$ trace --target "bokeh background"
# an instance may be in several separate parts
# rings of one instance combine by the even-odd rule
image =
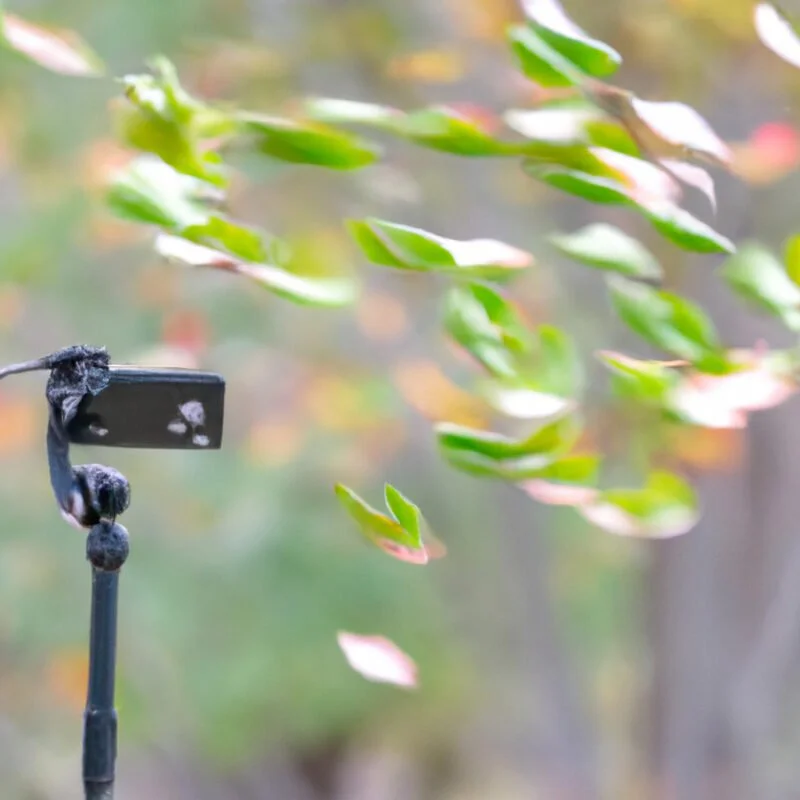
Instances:
[[[686,257],[625,211],[596,208],[532,182],[514,162],[460,159],[392,141],[380,165],[344,174],[241,158],[232,200],[237,215],[290,239],[311,265],[357,265],[365,290],[354,311],[295,308],[231,275],[188,271],[158,261],[140,228],[114,220],[102,205],[102,184],[120,156],[107,111],[113,82],[76,80],[46,72],[10,52],[0,54],[0,359],[16,362],[77,342],[107,345],[115,361],[198,366],[223,372],[228,382],[225,446],[216,454],[98,451],[75,457],[112,463],[132,481],[131,557],[122,575],[119,650],[119,800],[473,800],[572,799],[783,800],[800,796],[800,494],[800,407],[797,400],[753,419],[747,431],[692,431],[670,440],[662,456],[688,473],[699,487],[705,515],[696,530],[674,541],[638,542],[594,531],[574,513],[540,507],[518,490],[453,473],[436,454],[430,421],[493,422],[469,393],[467,372],[443,339],[438,318],[443,286],[430,276],[398,274],[365,265],[340,224],[345,217],[375,215],[458,238],[494,237],[537,253],[539,265],[516,285],[517,297],[534,322],[556,322],[577,336],[589,368],[590,435],[610,452],[612,469],[622,476],[640,460],[650,433],[608,397],[606,375],[590,365],[593,348],[637,349],[610,312],[600,276],[556,258],[543,241],[548,233],[606,220],[639,237],[660,255],[673,285],[704,302],[731,346],[786,342],[785,336],[744,309],[714,276],[715,257]],[[503,34],[520,13],[512,0],[134,0],[19,2],[10,9],[30,20],[80,31],[117,75],[142,71],[145,58],[160,52],[176,61],[184,84],[196,94],[269,113],[309,94],[375,101],[409,109],[440,101],[491,111],[530,106],[537,95],[515,70]],[[64,526],[51,499],[44,456],[45,408],[41,378],[28,376],[3,383],[0,400],[0,781],[7,800],[79,798],[81,715],[85,693],[90,578],[81,537]],[[570,16],[625,56],[618,82],[650,100],[680,100],[696,106],[740,153],[740,177],[719,176],[717,229],[737,241],[755,236],[775,248],[800,229],[796,137],[800,76],[755,41],[751,2],[732,0],[569,0]],[[377,502],[387,480],[415,499],[450,552],[424,569],[391,560],[363,540],[332,494],[338,480]],[[349,669],[335,641],[340,630],[387,635],[418,662],[421,687],[415,692],[371,684]]]

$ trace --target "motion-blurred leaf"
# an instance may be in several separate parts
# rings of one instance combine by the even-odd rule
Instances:
[[[747,243],[741,247],[737,253],[729,258],[722,267],[721,274],[739,294],[762,309],[781,318],[784,323],[793,331],[800,331],[800,288],[789,277],[779,260],[766,248],[756,243]]]
[[[193,266],[208,267],[231,272],[248,278],[270,290],[274,294],[298,304],[322,307],[338,307],[351,304],[356,298],[358,287],[348,278],[322,278],[301,275],[273,265],[247,262],[221,251],[197,244],[179,236],[160,234],[156,241],[156,249],[164,258]]]
[[[543,421],[524,439],[515,439],[496,433],[443,422],[436,426],[437,443],[444,457],[452,466],[475,476],[490,477],[514,481],[539,477],[554,477],[553,466],[563,458],[574,445],[580,432],[580,425],[574,417],[563,413],[558,417]],[[587,464],[575,464],[560,472],[563,480],[572,468],[572,476],[587,474]]]
[[[162,56],[151,61],[150,66],[154,74],[130,75],[123,78],[127,102],[116,106],[116,121],[120,135],[127,144],[141,151],[152,153],[180,172],[220,186],[226,183],[219,156],[214,152],[203,148],[202,143],[205,125],[211,116],[218,117],[218,113],[190,96],[180,84],[174,65]]]
[[[379,636],[365,636],[340,631],[337,635],[338,643],[349,665],[357,672],[370,681],[393,684],[405,688],[416,688],[418,684],[417,668],[414,662],[390,640]]]
[[[683,249],[700,253],[735,253],[736,247],[731,241],[683,209],[671,203],[664,202],[650,204],[641,206],[641,211],[661,235]]]
[[[534,29],[545,42],[588,75],[599,78],[607,77],[615,72],[622,62],[621,55],[606,44],[589,36],[567,16],[557,0],[523,0],[523,8]]]
[[[390,517],[376,510],[349,488],[337,483],[335,491],[341,503],[358,524],[365,537],[381,549],[400,560],[416,564],[427,564],[429,557],[421,533],[423,523],[419,509],[399,492],[388,484],[385,488],[385,500],[393,517]]]
[[[763,44],[781,58],[796,67],[800,67],[800,38],[794,25],[785,14],[773,5],[768,3],[758,3],[754,11],[754,21],[757,34]]]
[[[676,295],[619,277],[614,276],[608,279],[612,302],[620,318],[639,335],[649,342],[690,362],[707,371],[724,372],[727,367],[727,360],[712,323],[699,307]]]
[[[591,266],[633,277],[652,279],[661,278],[662,269],[652,254],[639,242],[613,226],[599,223],[590,225],[571,234],[551,236],[550,240],[559,250],[571,258]]]
[[[519,358],[532,347],[531,335],[510,302],[493,289],[483,284],[471,283],[463,287],[453,287],[446,296],[444,312],[445,328],[453,339],[464,348],[490,372],[498,377],[513,378],[519,375]]]
[[[579,506],[579,510],[588,521],[604,530],[619,535],[654,539],[674,537],[688,532],[696,523],[699,517],[698,503],[694,491],[683,479],[671,473],[656,470],[649,477],[645,486],[640,489],[614,489],[601,492],[593,502]]]
[[[193,225],[203,225],[211,213],[212,202],[217,199],[209,186],[200,180],[180,173],[159,159],[151,156],[145,156],[135,160],[114,176],[107,192],[107,202],[112,212],[121,218],[135,222],[160,226],[170,230],[180,230]]]
[[[577,170],[542,164],[528,160],[523,165],[526,172],[541,181],[560,190],[598,204],[626,205],[631,203],[628,188],[618,180],[610,177],[600,176]]]
[[[666,404],[669,394],[678,383],[679,377],[676,371],[669,367],[675,365],[651,360],[639,360],[620,353],[605,351],[597,354],[602,363],[611,369],[618,390],[625,395],[638,401],[662,407]]]
[[[254,135],[258,149],[265,154],[278,160],[293,163],[309,164],[342,170],[358,169],[373,163],[379,156],[379,149],[374,145],[354,135],[317,123],[303,123],[283,118],[251,113],[240,113],[237,117],[241,128],[244,132]]]
[[[70,31],[55,31],[36,26],[12,14],[0,11],[2,18],[2,36],[7,46],[51,71],[66,75],[83,76],[95,76],[104,73],[104,64],[78,36]]]
[[[483,239],[462,241],[449,239],[415,228],[372,218],[363,220],[351,220],[348,224],[351,233],[365,254],[373,263],[408,270],[441,272],[491,280],[505,279],[518,270],[530,266],[534,260],[529,253],[495,240]]]
[[[788,276],[796,285],[800,286],[800,235],[794,235],[787,240],[784,249],[784,259],[786,267],[786,272]]]
[[[516,57],[523,73],[529,78],[544,87],[564,87],[581,85],[587,77],[578,66],[565,57],[552,46],[530,25],[515,25],[508,31],[512,50]]]

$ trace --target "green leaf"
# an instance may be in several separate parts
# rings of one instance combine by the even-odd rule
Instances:
[[[728,366],[726,355],[719,342],[713,325],[700,308],[679,296],[615,276],[608,279],[612,302],[620,318],[648,342],[689,361],[703,371],[724,372]]]
[[[387,484],[385,492],[386,500],[396,518],[390,518],[372,507],[352,490],[341,484],[336,484],[335,489],[337,497],[353,519],[357,522],[364,536],[381,549],[400,560],[416,564],[424,564],[428,562],[428,555],[420,535],[420,510],[396,490]]]
[[[800,286],[800,235],[794,235],[787,240],[784,251],[784,257],[787,275],[796,285]]]
[[[510,28],[509,35],[512,50],[523,73],[529,78],[544,87],[566,87],[582,85],[587,77],[578,66],[565,57],[544,40],[531,25],[515,25]]]
[[[210,267],[246,277],[263,286],[280,297],[302,305],[322,307],[338,307],[352,303],[357,296],[357,288],[353,281],[346,278],[322,278],[301,275],[270,264],[260,264],[243,261],[226,252],[197,244],[180,236],[160,235],[156,241],[156,250],[166,259],[198,267]]]
[[[352,220],[347,223],[350,233],[372,263],[403,269],[421,271],[432,271],[490,280],[503,280],[521,268],[529,266],[533,260],[530,254],[501,242],[487,239],[463,241],[448,239],[416,228],[371,218],[363,220]]]
[[[670,203],[661,203],[640,206],[641,210],[658,232],[663,236],[682,248],[690,251],[702,253],[733,253],[736,249],[732,242],[684,210]]]
[[[444,107],[433,107],[412,112],[394,119],[391,124],[391,128],[394,132],[422,145],[448,153],[464,156],[493,156],[514,155],[520,150],[516,145],[495,139],[484,131],[473,121],[455,110]]]
[[[106,197],[110,210],[121,218],[140,223],[157,225],[173,231],[181,230],[194,225],[202,225],[207,222],[211,213],[211,200],[213,196],[208,185],[197,179],[180,173],[159,159],[147,156],[135,160],[115,176],[110,185]]]
[[[696,523],[699,517],[698,503],[694,491],[682,478],[669,472],[653,471],[642,489],[613,489],[602,492],[595,502],[579,507],[580,512],[591,522],[609,532],[621,535],[645,538],[668,538],[688,532]]]
[[[506,461],[522,458],[538,457],[541,462],[538,468],[542,468],[570,449],[574,444],[580,432],[580,426],[573,416],[566,415],[536,427],[531,434],[522,439],[515,439],[496,433],[448,423],[440,423],[436,427],[439,446],[447,453],[469,452],[478,454],[497,461]]]
[[[490,372],[498,377],[513,378],[519,375],[519,358],[532,348],[532,337],[512,305],[495,290],[483,284],[471,283],[463,287],[456,287],[450,290],[445,298],[444,319],[445,328],[453,339],[464,348]]]
[[[800,331],[800,288],[790,278],[777,258],[764,247],[756,243],[747,243],[741,247],[737,253],[728,259],[722,267],[721,274],[739,294],[762,309],[780,318],[794,332]]]
[[[523,5],[526,14],[536,32],[547,44],[587,74],[599,78],[607,77],[615,72],[623,61],[620,54],[608,45],[589,36],[567,17],[557,0],[524,0]]]
[[[568,256],[587,265],[633,277],[649,279],[659,279],[662,275],[661,267],[651,253],[639,242],[613,226],[599,223],[584,228],[571,234],[551,236],[550,240],[559,250]]]
[[[123,78],[127,103],[116,106],[116,124],[119,135],[125,143],[136,149],[156,155],[179,172],[222,186],[226,181],[220,158],[215,152],[203,149],[203,123],[211,112],[208,107],[191,97],[180,84],[174,66],[166,58],[156,58],[150,63],[155,75],[130,75]]]
[[[392,485],[385,484],[385,502],[395,519],[412,538],[421,544],[421,515],[418,507],[412,503]]]
[[[52,72],[74,76],[96,76],[104,73],[104,65],[97,55],[73,32],[49,30],[33,24],[16,16],[0,10],[2,18],[2,38],[5,45]]]
[[[630,205],[631,201],[628,188],[619,181],[609,177],[595,175],[582,171],[541,164],[531,161],[526,161],[523,165],[526,172],[539,180],[560,190],[598,204]]]
[[[391,127],[395,120],[405,115],[399,110],[388,106],[342,99],[313,97],[306,99],[303,105],[304,114],[310,119],[331,124],[363,124],[378,127]]]
[[[380,151],[376,146],[352,134],[343,132],[317,123],[302,123],[287,119],[251,113],[240,113],[237,117],[242,131],[254,135],[259,151],[278,160],[293,163],[310,164],[340,170],[359,169],[372,163],[378,158]]]
[[[661,362],[649,360],[638,360],[622,354],[610,352],[602,352],[597,355],[603,364],[610,368],[615,377],[616,384],[621,393],[634,399],[661,407],[665,405],[670,394],[678,383],[679,377],[675,370],[666,366]]]

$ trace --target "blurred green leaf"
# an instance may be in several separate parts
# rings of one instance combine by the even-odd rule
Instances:
[[[380,151],[375,145],[354,135],[317,123],[302,123],[287,119],[241,111],[236,117],[242,131],[255,135],[257,148],[263,153],[278,160],[293,163],[309,164],[342,170],[359,169],[372,163],[378,158]]]
[[[179,172],[222,186],[226,181],[219,154],[203,148],[204,125],[212,112],[208,107],[191,97],[180,84],[174,66],[166,58],[160,57],[152,60],[150,65],[155,75],[129,75],[123,78],[127,103],[116,106],[116,122],[119,135],[125,143],[139,150],[155,154]]]
[[[533,336],[531,351],[518,360],[515,376],[510,378],[499,376],[481,381],[479,391],[486,401],[497,410],[508,416],[524,419],[542,419],[565,411],[574,405],[573,397],[579,392],[582,376],[582,367],[573,341],[565,332],[555,326],[541,325]]]
[[[489,280],[504,280],[518,270],[531,265],[533,260],[530,254],[501,242],[487,239],[462,241],[449,239],[415,228],[372,218],[362,220],[350,220],[347,225],[353,237],[365,254],[373,263],[402,269],[439,272]]]
[[[800,286],[800,235],[794,235],[787,240],[784,249],[784,259],[786,267],[786,272],[788,276],[796,285]]]
[[[580,432],[580,426],[572,416],[562,416],[554,421],[548,421],[539,426],[525,439],[517,440],[495,433],[442,422],[436,426],[437,441],[444,458],[454,467],[474,475],[499,478],[513,481],[542,476],[552,476],[552,472],[546,471],[564,456],[574,444]],[[573,475],[580,471],[586,474],[589,470],[584,462],[573,466]]]
[[[409,563],[426,564],[429,558],[420,534],[421,518],[419,509],[397,490],[387,484],[385,488],[385,500],[392,514],[391,518],[370,506],[356,493],[342,484],[337,484],[334,491],[344,507],[358,524],[365,537],[381,549],[398,559]]]
[[[641,210],[660,234],[682,248],[690,251],[702,253],[733,253],[736,249],[732,242],[681,208],[669,203],[642,205]]]
[[[516,57],[523,74],[543,87],[565,87],[581,85],[587,77],[578,66],[565,57],[549,44],[542,37],[531,25],[515,25],[510,28],[509,35],[512,50]]]
[[[739,294],[762,309],[779,317],[792,331],[800,331],[800,288],[789,277],[779,260],[767,248],[752,242],[744,245],[723,264],[721,274]]]
[[[172,231],[205,224],[212,212],[212,204],[217,198],[209,186],[202,181],[177,171],[157,158],[146,156],[135,160],[114,176],[107,192],[106,198],[110,210],[118,216],[129,221],[160,226]]]
[[[301,275],[271,264],[253,263],[241,260],[225,252],[197,244],[186,238],[178,236],[160,235],[156,242],[156,249],[165,259],[199,267],[209,267],[246,277],[270,290],[274,294],[298,304],[322,307],[338,307],[351,304],[357,297],[357,285],[349,278],[324,278]]]
[[[622,394],[638,401],[656,405],[662,407],[666,404],[669,395],[676,385],[679,379],[678,373],[661,362],[635,359],[623,354],[605,351],[598,354],[602,363],[611,369],[615,379],[615,384]]]
[[[572,258],[585,264],[632,277],[651,279],[659,279],[662,275],[662,270],[655,258],[641,243],[613,226],[599,223],[590,225],[571,234],[550,236],[550,241],[563,253]]]
[[[620,318],[633,330],[649,342],[690,362],[702,370],[712,372],[724,372],[729,365],[712,323],[700,308],[679,296],[619,277],[607,278],[612,302]]]
[[[603,491],[593,503],[578,507],[580,512],[593,524],[609,532],[620,535],[645,538],[668,538],[688,532],[696,523],[699,517],[698,502],[693,489],[679,476],[663,471],[654,471],[650,475],[645,486],[640,489],[614,489]]]
[[[585,73],[597,78],[607,77],[615,72],[622,62],[621,56],[610,46],[589,36],[571,20],[567,16],[557,0],[523,0],[523,8],[535,31],[549,45]]]
[[[519,374],[519,357],[532,348],[532,336],[509,301],[493,289],[483,284],[471,283],[465,286],[452,288],[445,298],[444,319],[445,328],[453,339],[463,347],[491,373],[500,377],[513,378]]]
[[[582,198],[590,202],[601,204],[629,205],[631,202],[628,188],[619,181],[609,177],[594,175],[586,172],[549,165],[544,165],[531,161],[525,161],[523,165],[526,172],[539,180],[560,190]]]
[[[74,76],[96,76],[102,74],[105,68],[99,57],[72,31],[55,31],[40,27],[0,9],[2,21],[2,38],[5,45],[52,72]]]

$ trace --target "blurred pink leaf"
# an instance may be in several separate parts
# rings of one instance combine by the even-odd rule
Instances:
[[[731,152],[728,146],[714,131],[708,123],[699,113],[689,106],[678,102],[655,102],[642,100],[634,96],[630,98],[631,107],[641,122],[667,143],[686,149],[690,153],[710,156],[722,164],[729,164],[731,160]]]
[[[625,185],[629,188],[631,198],[638,203],[644,203],[667,200],[674,202],[680,198],[681,190],[676,180],[662,168],[648,161],[608,149],[595,147],[590,149],[591,153],[614,172],[618,173]]]
[[[757,34],[763,44],[781,58],[796,67],[800,67],[800,39],[789,20],[775,7],[768,3],[759,3],[756,7],[754,13],[754,21]]]
[[[687,418],[699,425],[716,428],[746,428],[748,412],[772,408],[784,402],[797,391],[797,386],[786,373],[772,368],[763,356],[758,358],[737,371],[721,375],[694,373],[681,382],[671,397],[671,405]]]
[[[545,504],[568,506],[584,506],[593,502],[598,495],[598,491],[594,488],[582,486],[563,484],[537,479],[533,479],[520,484],[521,488],[534,499]]]
[[[66,75],[87,76],[97,75],[103,72],[102,64],[96,55],[72,32],[57,32],[36,26],[12,14],[2,13],[2,30],[4,38],[10,47],[51,71]]]
[[[364,636],[340,631],[337,635],[338,643],[351,667],[369,681],[387,683],[406,688],[416,688],[418,684],[416,664],[390,640],[379,636]]]
[[[709,201],[714,212],[716,212],[717,205],[714,181],[710,174],[701,167],[681,161],[670,159],[661,159],[659,163],[677,179],[701,192]]]
[[[669,508],[646,519],[636,517],[614,504],[602,502],[579,507],[580,513],[592,524],[608,532],[621,536],[662,539],[675,537],[687,533],[697,522],[697,514],[689,509],[679,508]]]

